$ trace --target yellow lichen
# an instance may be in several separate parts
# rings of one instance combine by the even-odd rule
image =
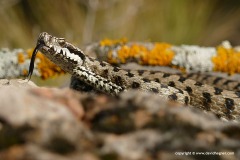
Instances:
[[[118,62],[116,58],[114,58],[113,53],[112,51],[109,51],[107,55],[108,62],[112,64],[116,64]]]
[[[142,63],[146,65],[155,65],[166,66],[170,65],[172,60],[174,56],[174,52],[170,49],[171,47],[171,45],[166,43],[155,43],[154,47],[153,47],[147,55],[146,53],[142,59]]]
[[[120,63],[126,63],[127,60],[132,60],[139,61],[140,58],[148,52],[147,48],[143,47],[145,46],[136,45],[138,44],[134,44],[130,46],[127,46],[125,45],[120,48],[117,53],[117,59],[119,59]]]
[[[211,59],[214,64],[214,71],[216,71],[225,72],[230,74],[239,73],[240,71],[240,52],[237,51],[232,48],[224,48],[223,46],[219,46],[218,48],[217,46],[217,55]]]
[[[37,69],[38,67],[40,74],[41,72],[41,78],[46,79],[50,77],[51,77],[65,73],[62,69],[53,63],[42,54],[40,53],[39,52],[35,58],[40,60],[37,66]],[[28,57],[31,58],[33,50],[34,49],[31,49],[27,50]]]
[[[22,73],[25,77],[28,73],[28,70],[26,69],[25,68],[22,72]]]
[[[165,66],[170,65],[172,60],[174,56],[174,52],[170,49],[171,47],[171,45],[166,43],[155,43],[152,49],[148,49],[148,48],[140,44],[124,45],[122,45],[120,49],[117,50],[117,52],[113,52],[112,50],[108,52],[108,61],[111,63],[125,63],[128,61],[135,61],[140,64],[149,65],[163,65]],[[117,55],[113,55],[113,53],[117,53]]]
[[[125,44],[127,42],[127,38],[117,39],[118,40],[113,40],[106,38],[107,39],[102,39],[104,40],[100,41],[100,46],[110,46],[118,44]]]
[[[25,62],[25,58],[23,53],[18,53],[18,63],[20,64]]]

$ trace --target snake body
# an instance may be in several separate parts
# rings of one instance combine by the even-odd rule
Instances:
[[[219,117],[225,117],[228,119],[235,119],[234,115],[239,115],[240,113],[239,107],[240,103],[240,92],[236,91],[230,91],[211,86],[200,82],[177,75],[173,75],[166,73],[157,72],[155,73],[150,71],[146,71],[141,75],[151,80],[153,80],[160,83],[168,85],[172,87],[176,87],[182,90],[183,90],[187,91],[191,98],[190,103],[193,106],[197,106],[197,107],[214,113]]]
[[[209,75],[205,75],[198,73],[189,73],[191,74],[186,74],[180,75],[186,78],[195,80],[201,82],[205,84],[209,84],[216,87],[228,90],[236,91],[240,91],[240,82],[236,80],[226,78],[217,76]]]
[[[96,59],[85,55],[80,49],[65,41],[66,39],[54,37],[44,31],[39,37],[34,51],[29,69],[29,75],[30,77],[32,72],[35,56],[38,49],[47,57],[57,65],[70,74],[76,79],[94,89],[112,95],[117,95],[122,92],[132,89],[138,89],[144,91],[152,92],[166,99],[179,102],[183,104],[190,105],[212,112],[223,119],[232,120],[240,120],[240,94],[237,92],[224,90],[197,82],[198,81],[190,80],[178,75],[171,75],[167,73],[158,73],[143,71],[125,70],[103,61],[99,61]]]

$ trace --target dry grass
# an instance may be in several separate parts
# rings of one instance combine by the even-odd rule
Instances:
[[[229,39],[236,44],[240,43],[238,38],[240,34],[239,30],[240,24],[239,18],[240,10],[240,4],[238,1],[216,0],[207,1],[207,0],[115,0],[91,0],[89,4],[88,0],[0,0],[0,47],[18,47],[26,49],[34,46],[37,37],[40,32],[46,31],[58,36],[66,37],[69,41],[73,42],[79,46],[88,43],[102,39],[106,37],[113,38],[128,37],[129,40],[139,40],[162,41],[177,44],[193,44],[214,45],[219,44],[222,40]]]

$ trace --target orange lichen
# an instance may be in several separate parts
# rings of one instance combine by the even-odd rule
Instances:
[[[174,56],[174,52],[170,49],[171,47],[171,45],[166,43],[155,43],[154,47],[150,51],[148,54],[144,54],[143,58],[142,59],[142,63],[148,65],[155,65],[166,66],[170,65],[172,60]]]
[[[134,44],[130,46],[125,45],[120,48],[117,53],[117,57],[116,57],[120,62],[121,63],[126,63],[127,60],[134,60],[139,61],[140,58],[148,52],[147,48],[143,47],[145,46],[136,45],[138,44]]]
[[[113,40],[106,38],[107,39],[102,39],[104,40],[100,41],[100,46],[110,46],[118,44],[125,44],[127,42],[127,38],[117,39],[118,40]]]
[[[174,56],[174,52],[170,49],[171,47],[171,45],[166,43],[155,43],[152,49],[148,49],[148,48],[142,45],[138,44],[126,45],[122,45],[120,49],[115,52],[112,51],[112,50],[108,52],[108,61],[111,63],[125,63],[128,61],[135,61],[140,64],[149,65],[163,65],[165,66],[170,65],[172,60]],[[117,53],[117,55],[113,55],[113,53]]]
[[[40,60],[37,66],[37,69],[38,67],[40,74],[41,72],[41,78],[46,79],[50,77],[51,77],[65,73],[62,69],[53,63],[42,54],[40,53],[39,52],[35,58]],[[28,51],[27,49],[28,58],[31,58],[33,50],[34,49],[29,49]]]
[[[107,55],[108,62],[112,64],[117,64],[118,62],[118,61],[115,57],[114,59],[113,52],[110,50]]]
[[[240,71],[240,52],[237,51],[232,48],[224,48],[223,46],[219,46],[218,48],[217,46],[217,55],[211,59],[214,64],[214,71],[218,71],[225,72],[230,74],[239,73]]]
[[[25,68],[22,72],[23,76],[26,76],[28,74],[28,70],[26,69]]]
[[[23,53],[18,53],[18,63],[20,64],[25,62],[25,57]]]

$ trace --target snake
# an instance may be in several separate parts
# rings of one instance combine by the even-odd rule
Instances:
[[[182,74],[180,75],[186,78],[195,80],[201,82],[205,84],[209,84],[213,86],[227,90],[238,91],[240,91],[240,83],[239,81],[235,79],[231,79],[226,77],[216,76],[208,74],[194,73],[191,73],[187,74]]]
[[[232,91],[226,90],[209,85],[178,75],[172,75],[168,73],[139,70],[131,70],[123,69],[117,66],[114,66],[105,61],[101,61],[93,57],[88,56],[80,49],[67,41],[63,38],[54,37],[46,32],[41,32],[37,40],[37,43],[32,55],[29,67],[28,78],[30,79],[33,72],[35,58],[38,50],[54,63],[72,76],[71,85],[74,86],[84,86],[83,89],[93,89],[113,96],[117,96],[122,92],[127,92],[128,90],[135,89],[145,92],[151,92],[160,96],[161,98],[201,109],[205,111],[211,112],[221,119],[227,121],[229,120],[240,121],[240,93],[237,91]]]

